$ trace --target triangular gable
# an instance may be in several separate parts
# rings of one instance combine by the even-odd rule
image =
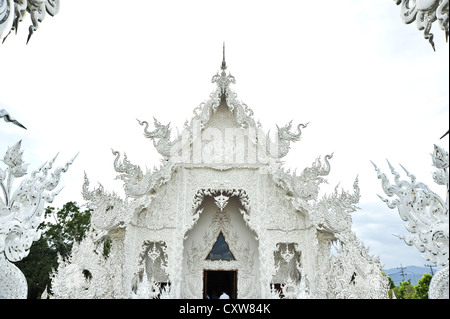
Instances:
[[[226,242],[222,232],[221,231],[216,241],[206,259],[209,260],[235,260],[235,259],[229,248],[228,244]]]
[[[262,128],[261,124],[255,122],[252,110],[244,103],[237,99],[237,94],[229,87],[236,82],[234,76],[226,72],[227,68],[224,57],[220,74],[213,75],[212,82],[217,85],[206,102],[200,104],[194,111],[191,120],[185,122],[182,132],[172,139],[170,124],[165,125],[154,119],[154,130],[149,130],[150,124],[145,121],[137,121],[140,125],[144,126],[144,136],[152,140],[155,148],[164,158],[161,167],[145,174],[137,165],[133,165],[125,158],[121,164],[116,156],[114,168],[120,173],[119,178],[126,180],[125,191],[127,196],[135,198],[143,195],[169,181],[176,166],[181,165],[188,167],[211,167],[215,169],[228,169],[232,167],[247,168],[253,169],[263,167],[264,172],[274,175],[274,180],[278,185],[283,184],[289,188],[294,183],[288,179],[292,177],[283,171],[281,159],[288,154],[291,143],[300,140],[301,130],[307,126],[299,123],[296,128],[292,125],[292,121],[283,127],[278,127],[274,139],[266,132]],[[290,188],[289,192],[296,192]]]

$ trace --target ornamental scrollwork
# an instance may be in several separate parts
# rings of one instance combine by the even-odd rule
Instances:
[[[273,176],[274,181],[280,186],[288,191],[293,197],[298,198],[304,201],[317,200],[320,188],[320,184],[328,182],[325,178],[330,172],[330,166],[329,159],[332,159],[333,154],[327,155],[324,157],[325,164],[323,165],[319,156],[311,166],[312,167],[306,167],[298,177],[296,171],[291,174],[290,170],[284,171],[281,167]]]
[[[234,197],[239,198],[240,202],[244,209],[246,214],[248,214],[250,210],[250,200],[246,191],[242,189],[202,189],[198,190],[194,197],[192,208],[195,214],[201,205],[205,197],[208,196],[213,197],[218,208],[219,208],[222,212],[228,202],[229,198]]]
[[[230,197],[228,196],[226,196],[221,193],[220,194],[220,195],[214,197],[214,200],[216,204],[221,211],[225,208],[228,203],[228,201]]]
[[[313,210],[311,217],[312,221],[317,229],[327,231],[335,234],[351,230],[352,221],[350,213],[354,212],[359,208],[355,205],[359,202],[360,196],[360,190],[358,180],[358,178],[356,178],[353,185],[353,194],[343,190],[338,191],[338,184],[335,188],[335,191],[329,195],[325,195],[318,201],[311,205]]]
[[[29,27],[29,34],[27,40],[28,43],[32,35],[39,28],[39,23],[43,21],[46,15],[46,13],[52,16],[56,15],[59,11],[60,4],[60,0],[0,0],[0,38],[3,42],[13,30],[17,33],[19,23],[23,21],[24,15],[29,12],[32,24]]]
[[[427,261],[444,266],[433,278],[431,287],[440,291],[430,291],[429,296],[444,296],[449,297],[448,266],[449,240],[449,219],[448,215],[449,207],[448,197],[449,191],[449,178],[448,171],[449,165],[448,152],[434,144],[434,151],[432,154],[432,162],[436,170],[433,174],[433,179],[437,184],[442,186],[446,185],[446,200],[430,189],[426,184],[416,181],[416,177],[406,169],[400,165],[409,178],[409,181],[400,179],[400,175],[388,161],[388,165],[394,178],[393,184],[383,172],[372,162],[377,174],[378,179],[380,179],[383,191],[389,197],[394,197],[394,200],[389,200],[379,195],[380,199],[391,209],[397,209],[400,217],[405,223],[405,228],[413,235],[408,237],[401,235],[396,235],[408,245],[416,247]],[[441,275],[435,276],[442,271],[444,271]]]
[[[167,261],[168,257],[166,252],[167,246],[165,242],[161,241],[157,242],[151,241],[145,241],[141,253],[138,258],[139,270],[134,279],[133,278],[132,299],[147,299],[164,298],[170,296],[170,285],[168,275],[166,272],[167,268]]]
[[[424,32],[424,38],[428,40],[434,51],[435,47],[433,39],[433,35],[430,31],[433,23],[438,20],[440,28],[445,32],[446,39],[448,39],[449,27],[449,4],[448,0],[395,0],[397,5],[401,5],[401,11],[400,15],[403,22],[409,24],[416,21],[418,30]]]
[[[224,50],[223,60],[221,68],[222,70],[220,76],[218,73],[212,77],[211,82],[217,84],[217,89],[210,95],[211,99],[209,103],[207,102],[205,106],[209,106],[213,112],[215,112],[220,103],[220,99],[223,98],[226,100],[226,104],[232,113],[236,109],[236,119],[238,123],[241,128],[255,128],[255,122],[253,118],[253,112],[248,106],[237,99],[237,94],[230,88],[230,84],[235,84],[236,82],[234,77],[229,72],[228,76],[225,71],[227,68],[225,60],[225,52]],[[207,111],[208,118],[204,120],[208,120],[210,115],[210,111]]]
[[[0,168],[0,211],[0,297],[11,298],[15,297],[26,298],[27,286],[22,274],[11,262],[20,261],[28,255],[32,243],[40,238],[41,231],[37,229],[42,221],[45,203],[51,203],[60,190],[52,192],[59,185],[61,174],[66,173],[76,156],[62,167],[58,167],[52,171],[53,165],[57,156],[47,162],[27,176],[28,164],[24,163],[21,147],[21,140],[7,149],[2,161],[6,165],[5,169]],[[23,178],[17,189],[13,190],[14,180]],[[6,283],[16,280],[16,284],[12,286]],[[18,292],[21,292],[19,297]]]
[[[273,256],[275,264],[276,269],[275,273],[272,278],[272,281],[275,282],[282,283],[286,281],[293,280],[297,283],[299,283],[301,279],[302,273],[300,264],[301,258],[301,250],[300,252],[297,243],[277,243],[276,248],[278,249],[273,252]]]
[[[88,201],[87,207],[93,210],[91,217],[91,222],[94,227],[99,230],[107,231],[124,223],[127,217],[125,214],[124,209],[126,203],[114,193],[109,193],[105,191],[103,186],[99,183],[99,187],[89,191],[89,180],[85,172],[83,187],[82,185],[82,195],[85,200]]]
[[[322,294],[327,297],[328,292],[332,292],[338,299],[357,299],[361,298],[378,299],[382,299],[387,298],[387,293],[389,288],[389,284],[387,276],[382,274],[382,266],[378,257],[375,258],[370,255],[368,250],[352,231],[345,232],[336,234],[336,239],[333,243],[335,250],[335,254],[325,263],[320,266],[320,272],[324,274],[326,279],[327,285]]]
[[[114,161],[114,167],[115,171],[122,174],[116,176],[116,178],[125,181],[123,182],[128,182],[130,179],[135,184],[142,180],[143,173],[139,166],[131,163],[127,158],[125,153],[121,164],[119,161],[120,156],[120,152],[112,150],[112,152],[116,157]]]
[[[113,298],[115,294],[114,285],[118,280],[112,281],[117,264],[121,259],[117,254],[115,245],[113,244],[108,258],[102,252],[102,235],[90,228],[82,242],[75,242],[71,252],[70,256],[65,259],[58,255],[58,267],[52,271],[50,275],[52,282],[51,292],[46,293],[50,298],[63,299],[81,299],[104,298]]]
[[[113,149],[113,153],[116,157],[114,161],[114,168],[116,172],[121,173],[115,178],[124,181],[124,190],[127,197],[137,198],[147,194],[152,190],[166,183],[171,179],[174,166],[173,162],[163,162],[159,168],[155,167],[151,170],[147,170],[144,174],[139,166],[132,164],[127,158],[125,153],[124,158],[120,163],[120,152],[114,151]]]
[[[230,88],[230,84],[235,84],[236,82],[235,78],[230,73],[226,73],[227,65],[226,67],[225,56],[221,67],[221,74],[217,73],[212,77],[211,82],[217,85],[216,89],[210,94],[210,98],[205,102],[201,103],[198,107],[194,109],[194,116],[189,125],[187,122],[184,127],[192,129],[195,122],[199,122],[202,130],[212,115],[217,110],[223,98],[226,102],[227,106],[231,112],[236,111],[236,121],[241,128],[256,128],[255,120],[253,118],[253,111],[244,103],[237,99],[237,94]]]
[[[170,123],[166,125],[161,124],[155,117],[154,122],[155,129],[152,131],[148,131],[149,123],[144,121],[137,120],[140,125],[143,126],[145,125],[144,130],[144,136],[152,140],[153,140],[153,144],[156,150],[163,156],[165,160],[168,160],[172,154],[173,147],[178,140],[171,141],[171,134]]]
[[[268,142],[267,145],[267,154],[269,154],[273,157],[278,159],[285,157],[288,153],[290,149],[290,143],[293,142],[299,141],[302,133],[301,128],[306,128],[308,124],[299,124],[295,132],[291,131],[292,127],[292,119],[289,123],[282,127],[277,126],[277,133],[275,142],[271,142],[268,132],[267,137]]]
[[[428,293],[429,299],[449,299],[449,265],[447,265],[439,270],[433,277],[430,283]]]

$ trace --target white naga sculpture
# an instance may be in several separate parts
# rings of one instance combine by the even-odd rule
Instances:
[[[7,150],[1,162],[7,165],[5,169],[0,168],[0,285],[0,298],[26,298],[28,289],[27,282],[22,272],[13,263],[21,260],[26,257],[33,242],[39,239],[41,232],[37,229],[41,222],[45,203],[51,203],[60,190],[51,193],[58,185],[62,173],[67,171],[75,158],[66,163],[64,167],[59,167],[51,171],[56,156],[26,177],[28,164],[23,163],[22,157],[21,140]],[[13,187],[15,179],[24,177],[15,191]]]
[[[415,176],[402,167],[411,181],[400,180],[400,176],[388,161],[391,172],[394,176],[394,184],[373,164],[377,172],[378,177],[382,182],[382,188],[386,195],[396,198],[391,201],[380,196],[390,209],[397,208],[400,216],[405,223],[405,227],[412,235],[411,237],[399,236],[408,246],[414,246],[422,253],[424,258],[434,264],[438,264],[444,266],[433,276],[428,293],[430,299],[449,298],[449,204],[449,177],[448,172],[449,164],[448,153],[439,146],[434,145],[434,151],[432,155],[433,166],[437,168],[432,177],[438,185],[446,186],[446,197],[445,201],[425,184],[417,181]]]
[[[440,28],[445,32],[446,39],[448,39],[449,27],[449,4],[448,0],[395,0],[397,5],[401,5],[401,18],[404,23],[409,24],[416,21],[418,30],[424,31],[424,38],[428,40],[434,51],[435,47],[433,39],[433,35],[430,31],[433,23],[438,19]]]
[[[27,40],[27,44],[32,35],[38,28],[39,24],[45,18],[46,12],[52,16],[58,13],[60,4],[60,0],[0,0],[0,40],[4,41],[11,32],[15,30],[17,32],[19,24],[23,19],[27,11],[30,15],[32,24],[29,27],[29,34]]]
[[[292,142],[298,141],[306,125],[300,124],[293,129],[292,121],[278,129],[274,139],[254,120],[252,110],[239,100],[230,87],[236,79],[226,71],[227,67],[224,58],[220,72],[213,76],[212,81],[216,86],[209,99],[194,110],[192,120],[186,121],[182,133],[172,139],[170,126],[153,119],[153,130],[148,122],[138,121],[144,128],[144,135],[162,156],[161,167],[145,171],[130,162],[127,156],[113,150],[115,171],[124,184],[125,199],[106,191],[103,186],[91,189],[86,175],[82,193],[89,208],[93,209],[91,220],[92,229],[80,244],[75,244],[70,259],[60,263],[58,268],[52,275],[52,290],[48,295],[54,298],[205,298],[212,297],[219,284],[225,285],[229,295],[234,298],[387,298],[388,280],[382,273],[382,266],[378,258],[374,258],[351,230],[352,219],[350,214],[355,211],[360,197],[358,179],[355,180],[352,193],[337,189],[330,195],[319,195],[320,188],[330,171],[330,155],[318,159],[299,174],[284,170],[281,160],[288,152]],[[102,252],[106,242],[111,249],[106,257]]]

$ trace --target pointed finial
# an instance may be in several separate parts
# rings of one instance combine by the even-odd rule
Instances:
[[[223,41],[223,59],[221,68],[222,70],[226,70],[227,66],[226,67],[225,56],[225,44]]]

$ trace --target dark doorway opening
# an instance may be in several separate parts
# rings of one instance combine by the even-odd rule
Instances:
[[[204,270],[203,281],[203,298],[218,299],[224,291],[231,299],[237,299],[237,271],[233,270],[229,271],[221,270]]]

